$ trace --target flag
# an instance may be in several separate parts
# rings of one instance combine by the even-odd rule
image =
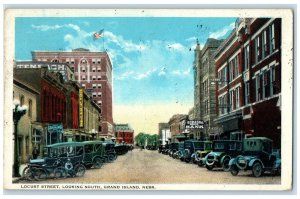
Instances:
[[[95,40],[100,38],[104,36],[103,35],[104,29],[103,29],[99,31],[94,33],[93,35],[94,39]]]

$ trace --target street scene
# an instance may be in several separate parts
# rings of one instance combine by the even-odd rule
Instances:
[[[188,164],[164,155],[157,153],[157,151],[135,149],[122,156],[121,156],[111,164],[106,164],[100,169],[89,169],[83,177],[74,178],[52,179],[46,181],[42,180],[36,181],[26,181],[26,183],[36,183],[41,184],[49,183],[53,184],[68,183],[72,184],[87,183],[116,183],[114,182],[137,184],[144,183],[149,184],[166,183],[170,184],[179,183],[189,183],[212,184],[222,183],[227,184],[280,184],[280,176],[275,176],[268,174],[261,178],[255,178],[251,177],[251,172],[247,172],[233,178],[230,173],[219,170],[211,171],[208,172],[206,168],[201,168],[195,164]]]
[[[13,73],[13,89],[11,93],[13,105],[12,160],[12,183],[17,184],[92,184],[118,183],[155,184],[228,184],[281,185],[282,134],[281,113],[282,109],[281,82],[281,36],[282,18],[194,17],[54,17],[16,17],[15,22],[15,57],[11,69]]]

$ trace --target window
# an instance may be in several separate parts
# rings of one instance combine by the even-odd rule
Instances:
[[[66,58],[66,63],[68,63],[69,65],[70,59],[68,58]]]
[[[29,99],[28,106],[28,116],[31,117],[32,117],[32,101],[33,100]]]
[[[259,38],[258,36],[255,40],[255,62],[256,64],[259,60],[260,54],[260,46],[259,42],[260,44]]]
[[[102,93],[100,92],[98,92],[98,96],[101,97],[102,97]]]
[[[259,101],[260,99],[260,85],[261,87],[260,82],[260,75],[257,75],[256,78],[256,101]]]
[[[102,88],[102,85],[100,84],[98,84],[98,88]]]
[[[233,76],[233,61],[230,61],[229,64],[229,81],[232,81],[234,77]]]
[[[92,84],[92,87],[95,88],[96,88],[96,84]]]
[[[20,97],[20,106],[23,106],[24,104],[24,96],[22,94]]]
[[[84,76],[82,76],[82,80],[86,80],[86,77]]]
[[[274,91],[275,89],[274,90],[275,75],[275,67],[271,67],[270,72],[270,96],[272,96],[276,93]]]
[[[275,32],[274,27],[275,29],[274,24],[272,24],[269,29],[270,35],[270,53],[274,52],[275,48]]]
[[[85,152],[86,153],[92,153],[93,151],[93,145],[91,144],[86,145],[84,146]]]
[[[249,66],[249,45],[247,45],[244,50],[244,71],[248,70]]]
[[[87,86],[84,84],[82,84],[82,87],[85,88]]]
[[[92,68],[92,71],[95,72],[96,72],[96,68]]]
[[[245,105],[249,104],[250,102],[250,89],[249,82],[246,82],[245,85]]]
[[[96,80],[96,76],[92,76],[92,80]]]
[[[236,103],[236,109],[240,107],[240,101],[239,103],[240,99],[240,95],[239,97],[240,94],[239,89],[240,91],[240,87],[237,87],[235,93],[236,94],[235,98],[236,100],[235,105]]]
[[[237,55],[234,59],[234,77],[237,78],[239,74],[238,67],[238,57]]]
[[[101,59],[97,59],[97,64],[100,64],[101,63]]]
[[[100,72],[101,70],[100,66],[99,68],[98,66],[97,71]]]
[[[262,48],[262,58],[264,58],[267,54],[267,34],[266,30],[264,30],[262,36],[262,43],[263,41]]]
[[[262,86],[263,92],[263,99],[267,97],[267,92],[268,78],[268,74],[269,73],[265,72],[263,74],[263,88]]]
[[[96,97],[97,95],[97,93],[96,92],[92,92],[93,97]]]
[[[96,64],[96,59],[92,59],[92,63],[95,64]]]
[[[71,64],[75,64],[75,62],[74,58],[71,58]]]
[[[97,76],[97,79],[100,80],[101,80],[101,76]]]
[[[85,72],[86,70],[86,68],[84,67],[82,67],[82,72]]]
[[[232,111],[233,109],[233,107],[234,95],[233,96],[234,91],[232,91],[234,90],[230,91],[229,96],[229,111]]]
[[[100,105],[102,105],[102,101],[97,101],[98,105],[102,106]]]

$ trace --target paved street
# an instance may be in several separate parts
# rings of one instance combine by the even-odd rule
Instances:
[[[241,173],[237,176],[232,176],[229,172],[217,171],[209,171],[205,168],[200,168],[196,165],[191,163],[189,164],[162,154],[160,154],[156,151],[152,151],[135,149],[122,156],[119,156],[115,162],[106,164],[100,169],[91,169],[86,171],[84,177],[77,178],[55,179],[57,180],[51,179],[47,180],[47,183],[113,183],[117,182],[122,183],[214,183],[237,184],[280,184],[280,179],[279,175],[274,177],[269,175],[257,178],[251,176],[251,172],[247,173]],[[45,181],[35,182],[33,183],[45,183]]]

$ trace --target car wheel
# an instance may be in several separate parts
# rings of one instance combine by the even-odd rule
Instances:
[[[74,169],[75,173],[76,178],[77,177],[81,177],[84,176],[86,170],[85,166],[81,164],[77,164]]]
[[[211,170],[209,171],[213,170],[214,166],[215,165],[206,165],[207,170]]]
[[[199,162],[198,160],[198,165],[199,167],[203,167],[203,163],[201,159]]]
[[[222,163],[222,169],[227,172],[228,170],[229,172],[230,168],[229,164],[230,158],[225,158]]]
[[[239,172],[239,170],[237,166],[236,165],[232,165],[230,169],[230,171],[233,176],[237,176]]]
[[[101,168],[103,165],[103,161],[99,158],[95,158],[94,161],[93,167],[97,169]]]
[[[115,155],[113,154],[109,154],[108,157],[108,162],[111,162],[115,160]]]
[[[34,180],[34,175],[33,177],[34,174],[32,173],[34,173],[32,168],[28,166],[26,167],[25,167],[22,173],[22,177],[26,180],[30,181]]]
[[[48,172],[44,169],[40,168],[39,170],[38,168],[37,179],[38,180],[44,180],[48,178]]]
[[[252,168],[252,172],[253,176],[258,177],[259,177],[263,174],[263,170],[262,165],[258,162],[254,163],[254,164]]]
[[[190,163],[191,159],[192,158],[186,158],[184,159],[186,163]]]
[[[63,167],[59,167],[55,168],[55,169],[53,173],[55,179],[59,178],[63,178],[67,177],[67,172],[65,168]]]

